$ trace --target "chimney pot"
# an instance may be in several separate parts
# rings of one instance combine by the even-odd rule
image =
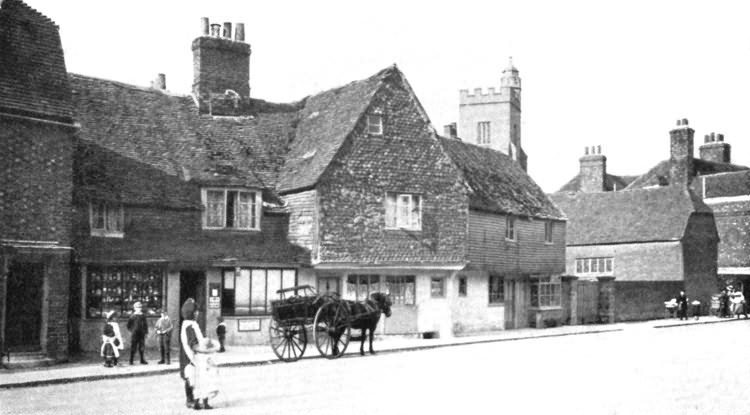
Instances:
[[[601,154],[601,145],[598,145],[597,148],[597,154]]]
[[[682,120],[678,119],[676,124],[677,126],[681,126],[681,121]]]
[[[166,79],[165,74],[161,73],[159,73],[152,83],[152,87],[155,89],[162,90],[166,90]]]
[[[684,118],[682,120],[682,125],[684,126],[688,126],[688,119]]]
[[[722,142],[724,141],[724,135],[722,134],[717,134],[717,141]]]
[[[708,134],[707,133],[704,137],[704,143],[706,143],[710,142],[710,135]]]
[[[225,22],[223,28],[223,37],[227,39],[231,39],[232,25],[230,22]]]
[[[234,40],[237,41],[244,42],[245,40],[244,23],[236,23],[235,27],[235,31]]]
[[[210,25],[211,29],[211,34],[209,34],[213,37],[220,37],[220,35],[221,25],[215,23]]]
[[[710,135],[710,141],[712,142],[716,141],[715,137],[715,133],[712,132]]]
[[[204,37],[209,35],[209,19],[206,17],[202,17],[201,20],[201,33]]]
[[[589,155],[589,148],[587,145],[585,148],[585,155]]]

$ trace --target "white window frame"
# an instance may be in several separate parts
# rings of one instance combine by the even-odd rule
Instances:
[[[491,144],[491,121],[478,121],[477,124],[477,144],[482,145]]]
[[[385,217],[386,223],[386,229],[404,229],[416,231],[421,230],[422,219],[422,196],[418,194],[387,192],[385,197],[386,213]],[[405,218],[402,213],[404,210],[408,212]]]
[[[516,220],[515,216],[511,215],[507,215],[506,218],[505,239],[508,241],[516,241],[517,239]]]
[[[615,266],[614,261],[614,257],[588,257],[584,258],[576,258],[574,263],[575,269],[574,275],[595,276],[610,276],[614,275],[614,270]]]
[[[532,275],[531,278],[532,291],[531,302],[532,307],[540,309],[556,309],[561,308],[562,302],[562,286],[559,277],[540,275]],[[537,291],[536,296],[537,304],[534,304],[534,297],[533,295],[534,285]]]
[[[553,244],[553,224],[551,220],[547,220],[543,223],[545,223],[544,236],[544,240],[545,244]]]
[[[488,275],[488,305],[500,305],[504,304],[505,300],[505,288],[504,284],[505,280],[504,276],[500,275]],[[499,296],[497,292],[493,294],[493,281],[500,281],[498,286],[500,290]]]
[[[124,238],[124,208],[122,204],[118,204],[114,205],[110,203],[101,201],[93,201],[89,203],[89,220],[91,236],[101,237]],[[102,210],[104,228],[100,228],[96,227],[96,221],[94,217],[94,205],[100,205]],[[119,224],[120,229],[113,228],[113,224]]]
[[[239,188],[204,188],[200,191],[203,205],[202,224],[203,229],[210,230],[220,230],[251,231],[257,231],[261,229],[260,221],[262,210],[262,193],[260,190]],[[209,209],[208,192],[223,192],[224,196],[223,205],[223,212],[221,222],[224,226],[209,226],[208,221]],[[251,216],[247,218],[250,225],[249,227],[239,227],[240,195],[244,193],[254,194],[254,202],[255,206],[254,210],[249,212]],[[234,222],[235,226],[229,227],[226,226],[227,203],[228,192],[237,192],[237,200],[235,203]],[[255,219],[254,227],[252,224],[253,214]]]
[[[430,298],[437,299],[446,298],[446,277],[440,277],[432,276],[430,279]],[[437,283],[438,281],[440,285],[439,291],[437,294],[434,290],[433,283]]]
[[[383,116],[379,114],[367,114],[366,116],[367,126],[367,130],[368,134],[377,135],[383,135]]]

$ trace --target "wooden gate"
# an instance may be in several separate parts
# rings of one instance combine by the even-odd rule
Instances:
[[[578,280],[577,297],[577,308],[578,324],[591,324],[599,322],[598,310],[599,296],[599,285],[597,281]]]

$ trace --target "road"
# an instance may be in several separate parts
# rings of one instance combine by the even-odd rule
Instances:
[[[337,360],[309,359],[293,363],[222,369],[222,393],[214,401],[213,414],[468,414],[472,413],[541,414],[691,414],[750,413],[750,353],[750,323],[745,321],[662,329],[644,328],[607,333],[514,341],[407,352],[385,353],[362,358],[354,355]],[[182,384],[176,374],[122,379],[0,391],[0,414],[164,414],[195,413],[185,408]]]

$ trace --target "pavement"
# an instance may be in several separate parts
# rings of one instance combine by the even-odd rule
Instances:
[[[550,337],[591,334],[629,330],[660,329],[699,324],[730,323],[740,319],[706,316],[697,320],[693,318],[687,320],[665,319],[636,322],[608,324],[568,326],[540,329],[530,328],[489,332],[449,338],[424,339],[411,336],[377,336],[373,346],[377,353],[403,352],[471,344],[525,340]],[[0,369],[0,389],[20,388],[119,378],[160,375],[179,372],[178,355],[173,349],[174,356],[170,365],[157,364],[158,357],[154,355],[154,351],[149,351],[150,362],[146,365],[138,364],[128,365],[127,349],[121,356],[119,365],[112,368],[104,367],[100,358],[95,353],[76,358],[68,363],[63,363],[48,367],[31,369]],[[273,364],[295,364],[281,361],[276,357],[268,344],[255,346],[236,346],[228,347],[226,353],[216,353],[216,362],[221,367],[251,366]],[[343,358],[358,356],[358,342],[351,341]],[[309,345],[302,359],[322,358],[313,345]]]

